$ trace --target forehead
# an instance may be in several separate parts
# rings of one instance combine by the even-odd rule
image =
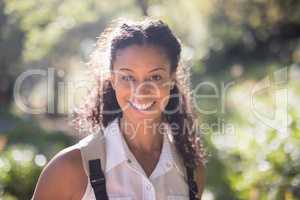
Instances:
[[[151,70],[152,68],[161,67],[166,69],[166,71],[170,71],[170,62],[167,56],[163,50],[159,47],[151,45],[131,45],[131,46],[121,49],[116,52],[116,56],[115,60],[113,64],[113,69],[116,70],[123,67],[129,68],[133,70],[136,70],[144,68]]]

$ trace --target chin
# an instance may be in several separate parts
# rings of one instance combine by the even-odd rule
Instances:
[[[156,111],[152,110],[151,112],[149,111],[145,112],[139,111],[132,109],[128,109],[128,110],[124,112],[124,116],[127,118],[132,122],[139,123],[143,123],[147,120],[148,121],[154,121],[160,119],[161,115],[161,113],[160,111]]]

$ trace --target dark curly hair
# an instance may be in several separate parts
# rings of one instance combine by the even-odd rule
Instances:
[[[95,82],[92,87],[87,98],[81,107],[75,111],[76,116],[73,122],[75,122],[75,127],[81,131],[96,131],[100,128],[104,128],[112,121],[116,118],[122,116],[122,111],[119,106],[116,97],[115,92],[109,80],[110,73],[115,60],[117,51],[132,45],[153,45],[161,48],[170,60],[171,68],[171,73],[176,73],[175,84],[170,93],[170,99],[162,114],[165,121],[172,125],[171,127],[174,137],[176,148],[182,157],[185,164],[191,167],[195,167],[199,164],[203,164],[206,160],[206,154],[200,139],[200,133],[197,133],[194,127],[196,121],[196,117],[190,95],[189,74],[189,69],[180,63],[181,46],[180,42],[164,22],[151,18],[145,18],[144,20],[134,22],[127,20],[119,19],[111,23],[103,32],[98,39],[95,49],[88,64],[93,75]]]

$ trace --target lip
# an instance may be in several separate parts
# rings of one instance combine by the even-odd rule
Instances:
[[[154,106],[156,102],[155,101],[145,104],[134,103],[130,101],[129,100],[129,105],[133,108],[138,111],[147,111],[151,110],[153,106]]]

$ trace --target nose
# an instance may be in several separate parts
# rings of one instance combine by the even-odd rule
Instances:
[[[156,87],[153,83],[145,81],[143,82],[142,82],[136,85],[134,92],[136,96],[137,95],[141,97],[152,97],[154,94]]]

